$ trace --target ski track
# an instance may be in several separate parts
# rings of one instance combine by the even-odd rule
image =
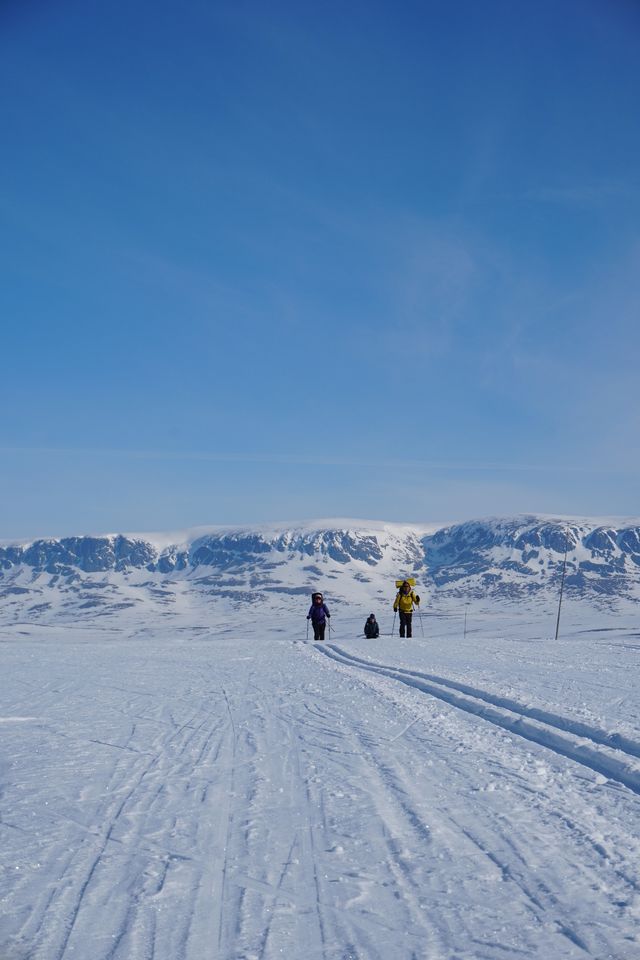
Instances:
[[[426,693],[462,710],[510,731],[525,739],[543,746],[594,771],[619,782],[635,793],[640,795],[640,766],[633,761],[640,756],[640,743],[616,733],[612,734],[551,712],[529,707],[510,698],[500,697],[467,685],[420,672],[373,662],[354,655],[333,644],[321,647],[322,653],[344,664],[383,675]]]
[[[215,732],[215,724],[210,726],[211,716],[200,717],[196,713],[181,725],[173,723],[170,733],[154,744],[156,751],[151,757],[130,763],[118,761],[105,791],[111,799],[96,810],[96,822],[101,824],[99,830],[85,837],[66,865],[63,879],[53,891],[47,903],[47,919],[34,934],[34,960],[59,960],[73,949],[73,938],[82,941],[86,935],[82,918],[82,909],[90,887],[93,901],[106,906],[110,900],[111,884],[110,871],[104,870],[104,880],[99,871],[107,858],[123,857],[122,872],[128,877],[136,868],[136,861],[146,854],[160,861],[158,882],[155,870],[151,869],[148,876],[142,875],[131,890],[127,910],[111,945],[101,954],[106,959],[132,955],[136,947],[128,942],[128,932],[148,926],[149,917],[138,919],[142,900],[164,885],[170,865],[189,860],[189,855],[167,849],[160,843],[158,853],[148,849],[148,838],[154,840],[154,826],[176,821],[172,811],[166,821],[163,812],[165,787],[163,781],[170,775],[174,781],[180,773],[192,779]],[[186,939],[185,933],[178,933],[177,957],[185,953],[179,942]],[[106,853],[111,845],[123,847],[123,852]]]
[[[128,647],[118,652],[132,661],[126,675],[118,670],[118,655],[95,646],[96,662],[88,654],[79,673],[71,646],[68,664],[32,666],[36,679],[16,678],[25,692],[7,699],[22,777],[14,786],[3,773],[1,838],[14,857],[27,845],[23,868],[1,886],[8,935],[0,934],[1,960],[308,960],[636,960],[640,948],[631,931],[640,911],[640,883],[636,865],[640,847],[623,828],[624,817],[638,806],[634,764],[640,747],[635,741],[447,678],[367,660],[335,644],[286,643],[256,652],[253,645],[234,641],[218,655],[208,644],[195,645],[184,661],[159,646],[135,660]],[[539,758],[542,747],[562,766],[557,784]],[[54,786],[27,761],[34,749]],[[593,784],[593,770],[610,778],[607,788]],[[498,786],[494,792],[477,786],[480,774]],[[571,776],[572,761],[587,773]],[[27,867],[38,856],[38,871]]]
[[[385,751],[384,745],[367,736],[363,743],[375,760],[379,784],[371,784],[371,795],[378,798],[380,821],[391,825],[399,821],[392,808],[400,806],[405,821],[404,836],[415,834],[410,849],[418,845],[439,865],[435,874],[420,875],[415,888],[424,903],[438,904],[436,931],[424,936],[424,942],[429,944],[425,957],[447,957],[461,930],[466,930],[468,941],[476,943],[478,951],[470,956],[597,956],[635,957],[634,947],[610,955],[608,941],[595,923],[590,924],[587,911],[574,924],[570,906],[563,902],[562,883],[548,885],[531,865],[531,845],[514,823],[501,812],[497,817],[487,805],[481,811],[464,805],[453,814],[450,810],[450,794],[446,795],[444,804],[430,804],[429,820],[433,825],[432,830],[424,823],[424,797],[407,775],[406,767]],[[512,936],[478,939],[477,932],[483,903],[476,903],[476,912],[467,917],[465,911],[455,910],[443,895],[441,874],[455,878],[460,860],[471,868],[457,877],[458,891],[464,889],[463,903],[471,904],[479,898],[474,879],[479,867],[495,892],[497,882],[509,887],[514,915],[520,913],[521,943],[517,946]],[[561,818],[562,841],[558,849],[570,848],[585,838],[568,819]],[[606,866],[628,891],[637,891],[637,883],[611,866],[600,850],[596,850],[596,866]],[[541,931],[548,931],[549,945],[546,951],[535,947]],[[487,904],[485,910],[488,928],[501,928]],[[393,847],[393,863],[403,866],[403,848]],[[551,847],[544,829],[537,838],[541,849]],[[589,928],[588,944],[576,930],[585,925]],[[525,794],[527,806],[543,812],[537,796],[533,805]],[[544,810],[543,824],[550,822],[550,810]],[[415,726],[412,722],[400,732],[403,736]],[[403,895],[407,903],[413,902],[406,888]],[[566,949],[558,946],[557,937],[566,941]],[[318,655],[327,653],[326,648],[318,646]]]

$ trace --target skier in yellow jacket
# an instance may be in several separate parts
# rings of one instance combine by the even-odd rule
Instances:
[[[414,606],[419,607],[420,601],[420,597],[413,591],[411,586],[408,581],[404,581],[397,594],[393,605],[394,613],[399,611],[400,629],[400,637],[405,638],[405,629],[407,638],[412,638],[412,614]]]

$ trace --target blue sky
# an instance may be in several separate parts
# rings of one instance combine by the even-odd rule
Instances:
[[[0,537],[179,528],[200,524],[343,516],[428,522],[527,511],[598,515],[638,515],[640,299],[640,7],[630,0],[507,2],[231,3],[124,0],[15,0],[0,5],[0,232],[2,352],[0,444]]]

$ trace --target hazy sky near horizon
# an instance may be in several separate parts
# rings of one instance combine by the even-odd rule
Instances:
[[[640,341],[640,6],[631,0],[329,3],[147,0],[15,0],[0,4],[0,221],[2,360],[0,383],[0,538],[339,516],[429,522],[517,512],[637,516],[640,469],[638,374]]]

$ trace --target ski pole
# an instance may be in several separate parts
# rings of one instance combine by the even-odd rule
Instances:
[[[425,635],[424,631],[422,615],[420,607],[418,605],[418,610],[421,627],[421,630],[423,639]]]
[[[306,640],[308,643],[309,629],[309,620],[307,617],[306,630]]]
[[[395,623],[396,615],[396,611],[394,610],[393,622],[392,626],[392,630],[390,635],[393,637],[394,635]]]

